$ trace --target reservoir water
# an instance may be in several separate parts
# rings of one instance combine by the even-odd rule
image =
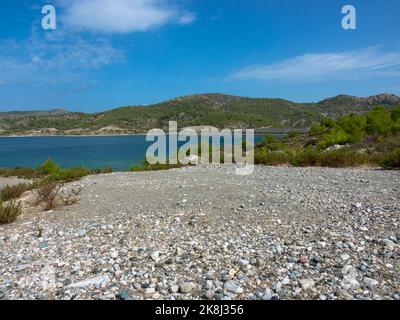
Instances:
[[[134,165],[140,164],[145,158],[147,148],[153,143],[151,142],[146,142],[146,135],[137,135],[133,136],[103,136],[85,137],[81,136],[75,137],[0,137],[0,168],[5,168],[24,167],[33,168],[42,164],[50,157],[63,167],[76,167],[83,166],[89,168],[102,168],[107,166],[111,167],[115,170],[127,170]],[[257,143],[263,139],[263,135],[255,135],[255,142]]]

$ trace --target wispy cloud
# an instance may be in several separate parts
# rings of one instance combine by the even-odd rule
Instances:
[[[60,17],[60,21],[66,25],[76,30],[109,33],[125,33],[145,31],[171,23],[182,24],[188,24],[193,22],[196,18],[195,14],[182,8],[175,4],[174,0],[58,0],[59,4],[64,10]]]
[[[122,51],[112,46],[108,40],[99,38],[88,40],[81,36],[77,35],[65,35],[55,32],[46,34],[40,37],[34,32],[30,38],[22,40],[8,40],[0,41],[0,74],[7,75],[7,83],[11,82],[34,81],[39,78],[41,82],[52,81],[66,81],[69,77],[81,75],[85,71],[96,69],[115,63],[123,61],[124,55]]]
[[[271,80],[294,81],[310,81],[336,78],[343,79],[351,77],[361,77],[365,78],[378,77],[400,77],[400,51],[388,52],[381,52],[380,48],[374,47],[370,47],[360,50],[339,52],[335,53],[312,53],[299,56],[279,62],[271,64],[250,66],[242,69],[235,73],[229,78],[239,80]]]

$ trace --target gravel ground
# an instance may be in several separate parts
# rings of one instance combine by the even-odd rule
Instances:
[[[199,166],[170,171],[137,173],[118,173],[88,177],[67,187],[74,188],[79,184],[85,187],[77,204],[51,212],[37,212],[29,210],[15,223],[0,227],[0,299],[7,299],[277,299],[400,299],[400,172],[363,169],[286,168],[257,166],[252,176],[235,176],[230,166]]]

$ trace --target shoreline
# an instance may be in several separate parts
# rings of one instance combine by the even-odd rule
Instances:
[[[76,138],[83,137],[119,137],[140,136],[147,136],[146,132],[143,134],[120,134],[100,135],[10,135],[0,136],[0,138],[36,138],[55,137],[78,137]],[[287,133],[255,133],[255,136],[263,136],[267,134],[280,135],[284,135]]]

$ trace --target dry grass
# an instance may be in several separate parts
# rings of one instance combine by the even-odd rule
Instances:
[[[59,183],[54,181],[48,180],[43,180],[40,184],[40,185],[37,191],[38,195],[37,204],[43,203],[44,205],[44,209],[47,211],[51,210],[57,207],[58,204],[57,201],[62,184]]]
[[[14,222],[21,213],[22,212],[22,208],[20,203],[16,203],[15,200],[11,200],[4,204],[1,200],[0,203],[0,224],[5,224],[9,223]]]

